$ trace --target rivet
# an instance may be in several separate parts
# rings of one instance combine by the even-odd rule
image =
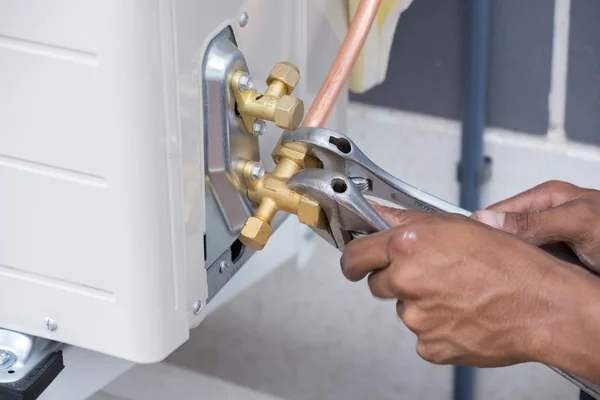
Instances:
[[[50,331],[54,331],[56,330],[58,326],[57,321],[50,317],[46,317],[45,319],[44,317],[44,326]]]
[[[265,170],[263,165],[259,162],[256,162],[252,167],[250,173],[250,177],[252,180],[256,180],[260,179],[264,176]]]
[[[256,119],[253,125],[253,132],[254,136],[259,136],[263,135],[266,131],[266,123],[264,120],[260,119]]]
[[[193,307],[192,310],[194,315],[198,315],[201,312],[202,308],[202,301],[200,300],[198,300],[193,303]]]
[[[251,77],[248,73],[243,73],[240,77],[238,83],[239,90],[243,92],[252,89],[253,85],[253,81]]]
[[[248,22],[249,18],[249,17],[247,12],[243,12],[240,16],[239,23],[240,27],[242,27],[242,28],[246,26]]]
[[[231,266],[231,262],[227,260],[222,260],[220,264],[220,273],[223,273],[227,271]]]

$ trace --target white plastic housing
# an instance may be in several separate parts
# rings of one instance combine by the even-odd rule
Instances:
[[[335,52],[339,42],[322,7],[324,2],[240,1],[155,0],[57,1],[0,1],[0,327],[44,337],[141,363],[160,361],[189,338],[189,330],[206,316],[206,275],[203,263],[204,187],[201,102],[197,92],[195,69],[210,38],[230,23],[259,90],[265,89],[264,80],[275,62],[286,60],[299,64],[303,78],[296,94],[310,104],[313,94],[307,87],[308,65],[315,71],[313,89],[317,88],[329,66],[319,64],[318,59],[308,61],[307,27],[322,28],[320,51]],[[261,144],[262,157],[270,167],[270,153],[281,131],[272,125]],[[272,268],[268,261],[281,262],[281,257],[262,257],[261,272]],[[248,25],[241,29],[237,21],[244,10],[250,15]],[[43,325],[46,317],[54,319],[59,327],[52,332]],[[191,312],[193,303],[200,300],[204,309],[197,315]],[[253,281],[253,274],[246,270],[246,282]],[[308,22],[308,13],[320,18]],[[273,247],[266,251],[284,251]]]

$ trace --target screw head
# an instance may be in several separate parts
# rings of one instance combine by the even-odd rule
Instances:
[[[193,303],[193,307],[192,310],[194,315],[198,315],[201,312],[202,308],[202,301],[200,300],[198,300]]]
[[[9,353],[5,350],[0,350],[0,365],[5,364],[8,360],[10,357]]]
[[[50,331],[54,331],[56,330],[58,326],[57,321],[50,317],[46,317],[45,319],[44,317],[44,326]]]
[[[231,266],[232,265],[230,261],[228,260],[222,260],[220,264],[220,272],[223,273],[227,271]]]
[[[263,135],[266,131],[266,123],[264,120],[260,119],[256,119],[253,125],[253,132],[254,136],[259,136]]]
[[[0,349],[0,369],[5,369],[10,367],[15,364],[17,360],[17,356],[12,352],[8,350],[2,349]]]
[[[256,180],[260,179],[264,176],[265,170],[263,165],[259,162],[258,162],[253,165],[251,169],[250,174],[251,179]]]
[[[253,81],[251,76],[246,72],[240,76],[238,83],[239,90],[243,92],[252,89],[253,85]]]
[[[246,12],[244,12],[240,15],[239,22],[240,27],[244,27],[247,25],[249,18],[248,13]]]

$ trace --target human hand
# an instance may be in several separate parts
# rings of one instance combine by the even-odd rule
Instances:
[[[473,216],[478,220],[491,226],[513,234],[536,245],[540,245],[557,242],[563,242],[570,246],[585,265],[596,272],[600,272],[600,191],[583,188],[568,183],[557,181],[549,181],[501,202],[495,204],[484,210],[477,211]]]
[[[397,313],[406,326],[418,336],[417,353],[425,360],[439,364],[470,365],[484,367],[496,367],[531,361],[545,362],[552,331],[569,331],[575,324],[571,322],[575,298],[571,291],[584,292],[585,281],[582,270],[562,267],[563,262],[512,235],[487,226],[467,217],[449,214],[437,214],[399,210],[378,206],[377,210],[390,225],[391,229],[356,239],[346,246],[341,261],[343,273],[350,281],[360,281],[368,275],[368,284],[374,296],[386,299],[397,299]]]

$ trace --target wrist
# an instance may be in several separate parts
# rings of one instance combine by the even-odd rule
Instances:
[[[557,275],[546,289],[549,299],[548,306],[541,321],[532,331],[532,344],[529,354],[530,360],[543,363],[583,377],[598,383],[600,376],[600,280],[581,268],[559,261]]]

